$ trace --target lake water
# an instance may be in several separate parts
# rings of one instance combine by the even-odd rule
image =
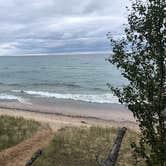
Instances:
[[[66,55],[44,56],[24,56],[20,57],[16,56],[11,57],[0,57],[0,100],[17,100],[21,102],[25,102],[31,99],[36,98],[41,99],[39,98],[63,99],[68,100],[68,99],[99,103],[118,103],[117,99],[111,92],[106,84],[110,83],[115,86],[120,86],[126,82],[122,77],[117,69],[106,61],[105,60],[109,55],[104,54],[92,55]]]

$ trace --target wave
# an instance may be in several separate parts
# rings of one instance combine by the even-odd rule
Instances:
[[[13,83],[9,84],[11,83],[6,83],[0,82],[0,85],[2,85],[6,86],[4,85],[9,86],[20,86],[22,84]]]
[[[43,83],[45,82],[37,83],[25,83],[27,84],[23,83],[22,84],[18,83],[6,83],[0,82],[0,85],[5,86],[12,86],[16,88],[20,87],[21,88],[35,87],[39,87],[43,86],[44,87],[46,86],[55,88],[58,87],[58,88],[61,87],[66,87],[74,89],[86,89],[94,91],[98,91],[102,92],[107,90],[106,89],[98,87],[99,88],[81,86],[77,84],[73,83],[63,83],[57,82],[53,83],[49,82],[51,83]]]
[[[110,94],[64,94],[54,93],[39,91],[27,91],[13,90],[13,92],[22,92],[27,94],[36,96],[37,97],[45,97],[49,98],[66,99],[70,99],[79,101],[83,101],[95,103],[119,103],[118,100],[118,98],[114,96],[115,95],[108,93]]]
[[[32,104],[28,102],[24,99],[20,97],[12,95],[4,94],[0,94],[0,100],[16,100],[23,104]]]
[[[22,83],[23,84],[15,83],[10,83],[12,84],[4,83],[0,82],[0,85],[15,86],[21,86],[19,87],[26,86],[66,86],[76,88],[81,88],[81,86],[75,84],[69,83],[43,83],[45,82],[41,83],[32,83],[28,84]]]
[[[81,86],[75,84],[69,83],[34,83],[30,85],[35,86],[66,86],[70,87],[81,88]]]

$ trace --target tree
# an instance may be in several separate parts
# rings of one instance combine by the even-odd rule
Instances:
[[[139,143],[139,145],[133,144],[134,150],[136,154],[142,157],[146,160],[147,165],[154,166],[166,166],[166,120],[165,116],[166,106],[166,0],[148,0],[144,1],[138,0],[134,0],[131,4],[131,9],[127,8],[129,12],[128,19],[128,23],[124,31],[126,35],[120,39],[114,39],[110,33],[108,33],[108,37],[110,40],[113,50],[113,55],[108,60],[110,63],[115,64],[122,74],[128,81],[129,83],[121,88],[113,87],[110,85],[111,89],[118,97],[120,102],[126,105],[130,111],[131,110],[139,125],[141,133]]]

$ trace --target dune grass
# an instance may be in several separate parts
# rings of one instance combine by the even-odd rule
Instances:
[[[11,147],[15,145],[32,136],[38,129],[40,125],[39,123],[32,120],[25,120],[24,118],[18,117],[13,117],[5,115],[1,115],[0,118],[0,151],[1,151],[7,148]]]
[[[99,155],[101,160],[105,159],[106,158],[108,153],[111,148],[115,138],[118,131],[118,129],[116,128],[103,128],[97,127],[83,128],[77,128],[71,127],[73,128],[64,128],[57,132],[54,138],[50,144],[44,149],[43,150],[43,154],[34,164],[34,166],[55,166],[53,165],[62,166],[96,166],[96,155]],[[117,166],[124,166],[133,165],[133,159],[131,153],[131,148],[130,146],[131,142],[136,140],[137,138],[137,133],[133,131],[129,130],[128,130],[123,140],[118,161]]]

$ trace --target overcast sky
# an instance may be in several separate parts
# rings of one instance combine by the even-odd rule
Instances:
[[[127,14],[125,7],[128,5],[127,0],[0,0],[0,55],[11,55],[34,54],[50,53],[65,52],[73,52],[106,51],[110,50],[109,42],[106,37],[106,33],[110,31],[117,36],[121,35],[123,25],[126,21]]]

